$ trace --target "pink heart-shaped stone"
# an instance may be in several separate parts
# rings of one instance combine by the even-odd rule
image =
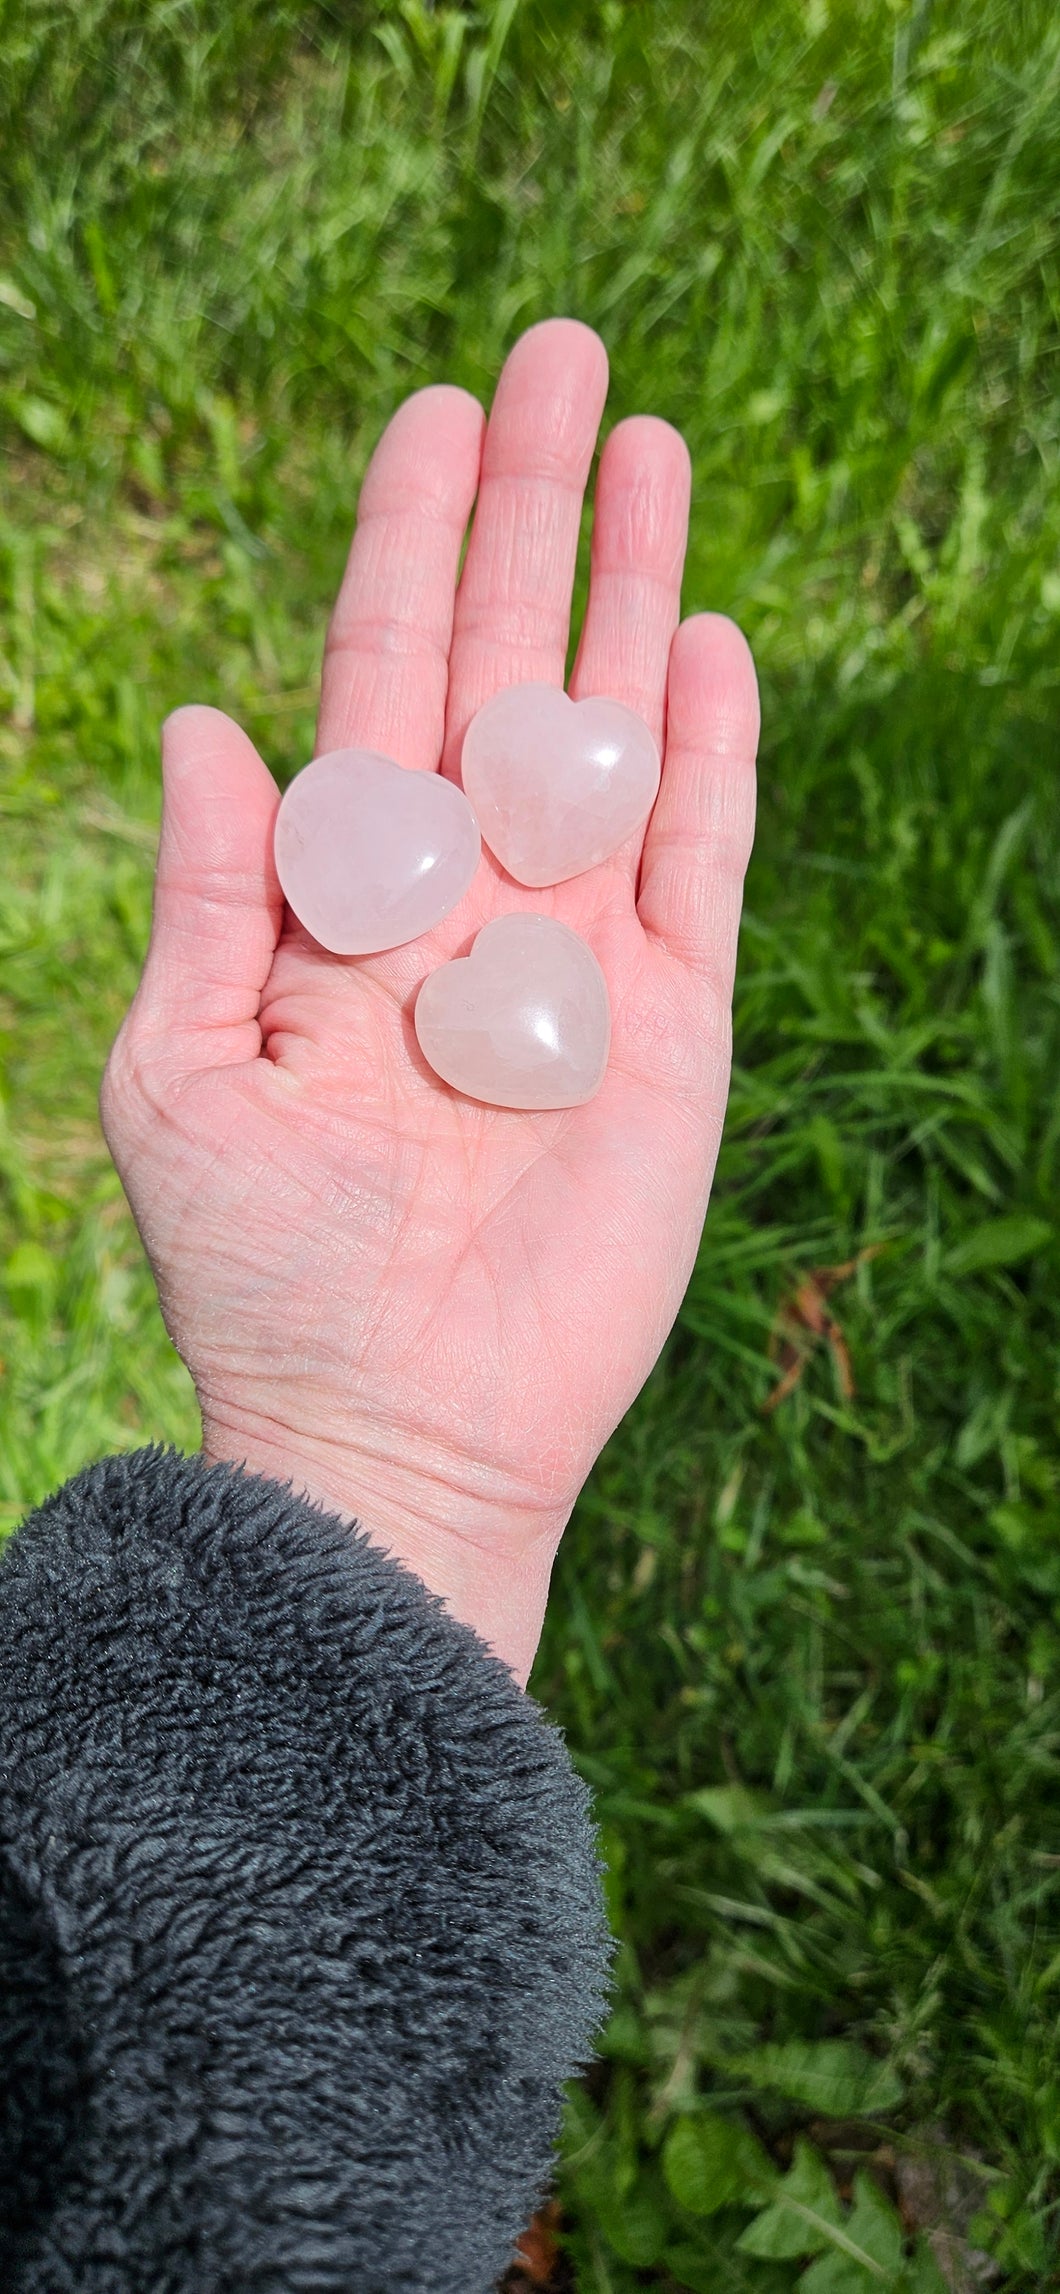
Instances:
[[[655,800],[660,778],[660,754],[648,726],[631,710],[613,700],[591,697],[575,703],[560,689],[541,682],[528,682],[495,694],[475,715],[464,738],[461,766],[464,789],[476,813],[484,841],[513,878],[530,887],[550,886],[582,873],[608,857],[645,820]]]
[[[610,1007],[604,974],[588,945],[565,925],[538,915],[513,914],[494,919],[479,932],[469,956],[440,966],[422,982],[415,1008],[415,1028],[423,1054],[437,1074],[465,1096],[510,1109],[551,1109],[580,1105],[592,1097],[603,1079],[610,1042]]]
[[[348,748],[318,757],[295,777],[284,794],[274,827],[275,866],[286,898],[301,923],[327,950],[348,956],[379,952],[416,939],[448,915],[468,888],[480,857],[480,833],[466,796],[439,773],[407,770],[381,754]]]

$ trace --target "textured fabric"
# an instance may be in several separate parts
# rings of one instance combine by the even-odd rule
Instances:
[[[486,2294],[549,2177],[564,2078],[589,2057],[606,1987],[609,1950],[588,1801],[557,1730],[471,1631],[366,1538],[271,1482],[155,1448],[97,1464],[68,1484],[17,1532],[0,1560],[0,2278],[5,2294],[331,2294]]]

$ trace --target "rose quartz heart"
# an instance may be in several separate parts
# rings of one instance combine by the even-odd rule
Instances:
[[[610,1006],[603,972],[588,945],[565,925],[541,916],[512,914],[495,919],[479,932],[469,956],[440,966],[422,982],[415,1008],[415,1026],[421,1049],[434,1071],[462,1094],[498,1106],[522,1109],[552,1109],[579,1105],[594,1096],[604,1076],[610,1040]]]
[[[609,856],[647,818],[661,780],[659,751],[648,727],[634,712],[614,700],[591,697],[576,703],[557,687],[531,681],[495,694],[477,713],[465,734],[461,766],[464,789],[478,817],[482,838],[512,877],[530,887],[553,885],[583,872]]]
[[[419,937],[448,915],[468,888],[480,856],[480,834],[468,800],[454,784],[437,773],[407,770],[381,754],[346,748],[317,758],[296,776],[284,794],[276,820],[274,846],[277,871],[287,901],[306,929],[329,951],[354,956],[389,949]]]

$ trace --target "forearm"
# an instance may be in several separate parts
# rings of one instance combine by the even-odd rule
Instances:
[[[240,1467],[291,1487],[292,1493],[350,1523],[359,1517],[373,1544],[404,1565],[506,1664],[521,1688],[527,1684],[542,1629],[553,1561],[571,1506],[530,1508],[483,1462],[458,1475],[452,1457],[410,1460],[398,1435],[388,1442],[377,1433],[370,1445],[300,1433],[297,1439],[281,1427],[250,1417],[206,1409],[203,1419],[203,1461]]]

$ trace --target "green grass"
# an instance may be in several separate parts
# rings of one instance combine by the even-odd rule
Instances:
[[[846,2294],[938,2286],[925,2235],[945,2219],[992,2254],[1002,2290],[1060,2285],[1060,1264],[1054,1214],[1060,1146],[1060,822],[1058,818],[1060,21],[1046,0],[789,0],[402,7],[10,0],[0,20],[0,410],[11,461],[0,518],[2,1248],[0,1520],[7,1524],[90,1457],[162,1436],[194,1448],[198,1425],[96,1125],[100,1064],[136,978],[148,924],[159,716],[194,695],[239,713],[282,775],[308,754],[318,647],[366,452],[401,393],[444,375],[485,393],[516,330],[558,308],[598,325],[613,357],[612,417],[650,406],[686,430],[697,478],[686,602],[735,612],[756,645],[764,688],[762,811],[740,961],[734,1093],[714,1204],[678,1331],[588,1485],[563,1550],[535,1681],[597,1791],[621,1947],[619,1994],[603,2057],[572,2102],[563,2188],[568,2264],[584,2294],[648,2287]],[[806,1273],[868,1254],[830,1299],[851,1354],[853,1395],[824,1344],[776,1411],[770,1331]],[[960,2246],[935,2238],[955,2286],[975,2284]]]

